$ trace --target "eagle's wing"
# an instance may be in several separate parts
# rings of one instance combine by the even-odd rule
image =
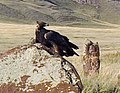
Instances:
[[[79,49],[80,48],[71,42],[69,40],[67,37],[62,35],[62,36],[67,42],[70,47],[75,49]]]
[[[78,47],[70,42],[69,43],[69,39],[66,37],[61,35],[57,32],[53,31],[49,31],[49,32],[44,35],[46,36],[44,36],[47,41],[51,42],[56,44],[62,52],[65,51],[64,53],[66,53],[66,56],[73,56],[74,54],[78,56],[78,54],[71,48],[78,48]]]
[[[65,39],[57,32],[53,31],[50,31],[44,35],[45,39],[49,41],[51,41],[59,45],[64,44],[66,44],[67,43]]]

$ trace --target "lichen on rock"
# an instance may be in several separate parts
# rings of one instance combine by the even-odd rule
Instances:
[[[37,46],[39,46],[39,50],[36,46],[37,45],[22,45],[24,46],[17,47],[4,53],[0,56],[0,92],[4,91],[4,93],[8,93],[8,89],[10,89],[9,93],[31,93],[59,93],[62,91],[63,91],[62,93],[69,93],[73,91],[73,93],[80,93],[78,88],[77,83],[79,80],[81,82],[80,78],[77,78],[75,74],[72,71],[71,76],[75,77],[74,78],[74,79],[71,77],[73,82],[74,80],[76,82],[70,84],[70,80],[67,75],[65,69],[66,69],[65,67],[61,65],[61,61],[64,65],[66,63],[64,58],[56,57],[54,57],[48,53],[43,49],[42,49],[40,45]],[[68,65],[69,68],[71,68],[71,65]]]

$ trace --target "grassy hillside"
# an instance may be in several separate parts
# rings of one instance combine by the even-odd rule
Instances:
[[[99,19],[112,23],[120,24],[120,1],[112,0],[100,0],[100,16],[101,18]]]
[[[120,21],[117,19],[120,19],[119,14],[120,14],[119,7],[120,3],[119,3],[112,1],[108,2],[108,0],[101,0],[99,9],[92,5],[88,4],[80,4],[72,0],[0,0],[0,22],[8,22],[23,23],[27,23],[31,24],[35,22],[37,20],[42,20],[50,23],[57,24],[72,25],[70,24],[78,25],[82,25],[80,26],[92,24],[93,25],[101,26],[101,21],[103,24],[104,26],[104,21],[120,24]]]

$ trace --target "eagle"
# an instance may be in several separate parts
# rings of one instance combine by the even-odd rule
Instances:
[[[50,49],[53,49],[54,51],[54,53],[50,53],[50,54],[62,56],[66,56],[67,57],[75,55],[80,56],[72,49],[78,49],[80,48],[71,42],[69,40],[66,36],[62,35],[59,33],[55,31],[46,29],[45,26],[46,26],[50,25],[44,22],[41,22],[37,21],[37,27],[35,32],[36,36],[36,43],[40,43]]]

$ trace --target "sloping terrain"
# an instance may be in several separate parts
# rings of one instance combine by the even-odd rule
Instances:
[[[101,0],[96,4],[97,5],[88,3],[84,4],[79,3],[74,0],[0,0],[0,21],[3,22],[11,22],[24,23],[33,23],[37,20],[41,20],[57,24],[63,24],[68,23],[66,24],[72,23],[70,24],[75,23],[79,25],[90,25],[88,24],[96,25],[96,23],[98,24],[102,22],[101,20],[113,23],[115,23],[119,24],[120,22],[118,19],[120,18],[120,14],[119,7],[120,3],[119,3],[115,1],[109,1],[108,3],[108,0]]]
[[[91,10],[91,13],[92,14],[91,17],[101,20],[112,23],[120,24],[120,19],[119,21],[120,17],[120,0],[73,0],[85,6],[88,5],[89,5],[93,6],[96,10],[97,14],[93,14]],[[89,15],[89,12],[87,12],[85,13]]]
[[[8,20],[13,20],[17,21],[18,20],[22,20],[20,21],[26,20],[26,22],[33,22],[37,20],[41,20],[49,22],[57,22],[68,21],[72,21],[79,20],[79,18],[77,18],[77,17],[73,15],[73,10],[72,10],[63,6],[66,6],[62,4],[66,4],[63,2],[61,3],[53,0],[54,2],[47,0],[43,1],[35,0],[36,1],[32,0],[14,0],[8,1],[10,0],[3,0],[5,1],[1,1],[0,8],[3,11],[0,11],[1,13],[1,19],[3,16],[5,20],[10,19]]]
[[[100,0],[100,8],[98,12],[99,12],[100,16],[100,20],[101,20],[112,23],[120,24],[120,19],[119,21],[120,17],[120,1],[114,0]]]

